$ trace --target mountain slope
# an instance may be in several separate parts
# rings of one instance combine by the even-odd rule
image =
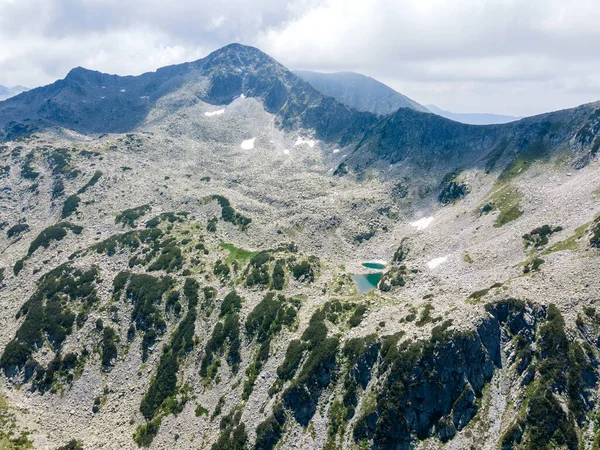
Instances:
[[[521,117],[483,113],[455,113],[443,110],[434,105],[426,105],[426,108],[433,113],[452,120],[463,123],[477,125],[500,124],[507,123],[519,120]]]
[[[416,102],[392,89],[386,85],[372,78],[357,73],[349,72],[323,73],[304,70],[294,70],[295,73],[325,95],[333,97],[340,102],[360,111],[383,115],[394,112],[400,108],[408,108],[423,112],[429,112],[426,108]]]

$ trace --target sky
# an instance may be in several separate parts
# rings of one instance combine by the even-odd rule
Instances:
[[[123,75],[138,74],[171,64],[199,59],[216,49],[233,42],[256,46],[290,68],[330,72],[353,71],[374,77],[422,104],[431,104],[455,112],[483,112],[524,116],[570,107],[600,99],[600,0],[199,0],[9,0],[0,0],[0,85],[33,87],[48,84],[65,76],[71,68],[78,66]]]

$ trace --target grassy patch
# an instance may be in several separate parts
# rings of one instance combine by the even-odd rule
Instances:
[[[525,150],[516,156],[504,169],[498,177],[498,182],[503,183],[509,182],[529,169],[535,161],[546,159],[549,155],[549,150],[546,144],[544,144],[541,140],[534,143]]]
[[[229,252],[229,256],[226,259],[227,262],[240,261],[246,261],[251,259],[260,252],[255,252],[236,247],[232,244],[228,243],[220,243],[219,246]]]
[[[136,220],[148,213],[151,209],[150,205],[146,204],[137,207],[125,210],[118,214],[115,220],[116,225],[120,223],[126,226],[134,227]]]
[[[481,212],[487,205],[486,212],[496,210],[498,211],[498,215],[494,223],[494,227],[498,228],[520,217],[524,212],[522,209],[521,204],[523,197],[523,193],[516,187],[510,184],[496,190],[489,195],[488,200],[482,207]]]
[[[570,236],[566,239],[558,242],[542,252],[541,255],[546,255],[555,252],[567,250],[574,251],[579,248],[579,240],[584,237],[589,226],[589,223],[586,223],[575,229],[574,234]]]

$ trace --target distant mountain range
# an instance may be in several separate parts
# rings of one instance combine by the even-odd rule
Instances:
[[[480,125],[509,123],[520,119],[521,117],[483,113],[455,113],[444,110],[430,104],[425,106],[428,110],[436,114],[449,119],[467,124]]]
[[[23,86],[18,85],[13,87],[7,87],[0,85],[0,101],[5,100],[18,94],[26,91],[30,89]]]
[[[352,72],[323,73],[303,70],[294,70],[295,73],[321,92],[347,105],[360,111],[384,115],[390,114],[401,108],[408,108],[422,112],[429,112],[427,108],[380,82],[364,75]]]
[[[321,92],[359,111],[375,113],[381,115],[385,115],[395,112],[400,108],[407,108],[422,112],[430,112],[457,122],[476,125],[499,124],[515,121],[521,119],[519,117],[482,113],[455,113],[443,110],[434,105],[428,105],[424,106],[384,84],[370,77],[352,72],[323,73],[304,70],[294,70],[295,73]]]

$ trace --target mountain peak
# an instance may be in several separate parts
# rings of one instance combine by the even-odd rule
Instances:
[[[237,69],[241,69],[250,67],[255,69],[262,65],[274,65],[284,67],[268,55],[257,48],[237,43],[233,43],[223,47],[214,51],[204,58],[196,62],[200,64],[207,69],[219,67],[223,70]]]

